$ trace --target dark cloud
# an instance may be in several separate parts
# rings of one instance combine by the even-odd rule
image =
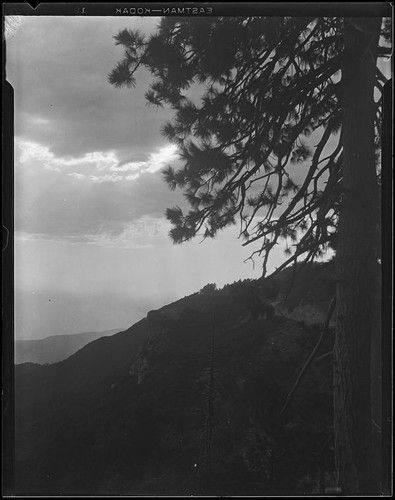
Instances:
[[[122,49],[114,44],[113,35],[126,26],[138,26],[146,31],[152,30],[157,21],[153,19],[85,18],[58,18],[32,17],[23,24],[12,39],[8,40],[7,55],[7,77],[14,87],[16,116],[15,123],[16,135],[50,147],[57,156],[69,155],[78,156],[93,151],[117,150],[120,156],[132,156],[142,160],[146,152],[164,141],[160,134],[161,125],[172,114],[167,110],[158,110],[147,107],[144,94],[151,75],[141,70],[138,80],[136,89],[116,89],[107,82],[107,75],[122,56]]]

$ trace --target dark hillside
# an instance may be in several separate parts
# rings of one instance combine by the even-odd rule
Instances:
[[[150,313],[148,317],[124,332],[93,342],[65,361],[49,366],[19,365],[16,371],[17,407],[17,494],[48,495],[137,495],[141,494],[184,495],[212,494],[227,495],[309,494],[321,492],[332,472],[331,451],[331,420],[332,390],[331,357],[326,356],[313,362],[284,413],[280,414],[288,393],[319,336],[319,328],[304,325],[284,316],[249,318],[246,306],[235,301],[231,285],[220,291],[208,289]],[[321,356],[330,350],[332,340],[329,334],[316,356]]]
[[[278,308],[288,317],[299,320],[303,320],[308,323],[324,322],[330,301],[335,292],[336,278],[334,260],[323,264],[313,263],[303,268],[303,264],[298,264],[297,269],[300,273],[299,277],[293,268],[286,269],[275,278],[275,282],[279,289],[279,298]]]
[[[51,429],[50,421],[56,424],[73,415],[81,415],[86,403],[94,399],[105,390],[112,380],[117,378],[124,367],[137,353],[143,341],[145,332],[140,322],[124,332],[119,333],[111,337],[101,338],[89,344],[66,360],[52,365],[38,365],[29,363],[16,366],[15,373],[16,419],[16,428],[22,431],[16,433],[16,445],[22,456],[27,454],[39,444]]]

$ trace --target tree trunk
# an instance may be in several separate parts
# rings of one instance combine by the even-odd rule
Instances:
[[[393,436],[392,427],[392,403],[393,389],[392,370],[393,366],[392,355],[392,252],[385,251],[382,256],[382,308],[383,314],[381,347],[382,357],[382,419],[381,426],[382,430],[381,487],[381,494],[391,496],[393,487],[392,477],[392,440]],[[383,169],[382,180],[382,206],[386,210],[382,212],[383,220],[383,227],[391,227],[393,209],[393,196],[392,192],[393,180],[392,165],[393,167],[392,150],[393,119],[392,114],[392,79],[385,84],[383,110],[383,144],[382,165]],[[384,231],[381,248],[392,249],[392,231]]]
[[[213,411],[214,389],[214,330],[212,334],[211,345],[211,349],[209,357],[209,369],[208,392],[207,399],[206,422],[206,433],[205,456],[205,460],[207,483],[207,487],[211,489],[212,479],[212,441]]]
[[[375,165],[374,136],[374,113],[373,98],[377,48],[381,22],[381,18],[346,18],[344,38],[345,45],[342,69],[343,148],[343,181],[344,197],[339,218],[339,239],[336,258],[338,275],[337,300],[337,327],[334,351],[334,403],[335,459],[338,486],[345,495],[377,493],[376,479],[373,475],[372,444],[371,367],[371,344],[373,336],[380,332],[375,331],[374,315],[375,287],[378,266],[376,257],[378,190]]]

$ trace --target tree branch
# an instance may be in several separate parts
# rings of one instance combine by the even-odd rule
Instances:
[[[280,416],[283,414],[289,403],[294,393],[307,369],[310,365],[317,351],[321,344],[324,337],[327,332],[329,326],[330,320],[334,311],[336,303],[336,294],[332,299],[329,307],[324,326],[321,332],[321,334],[314,348],[309,357],[302,368],[296,380],[288,394],[285,402],[283,407],[280,412]]]

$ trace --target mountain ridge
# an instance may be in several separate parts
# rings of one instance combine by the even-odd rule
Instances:
[[[248,307],[234,291],[238,288],[244,293],[257,284],[254,280],[245,280],[216,291],[214,285],[154,311],[125,331],[89,343],[66,360],[47,366],[24,364],[16,366],[16,481],[18,494],[122,494],[189,494],[269,494],[318,493],[334,468],[330,458],[332,389],[331,362],[329,355],[313,362],[283,416],[279,416],[287,395],[319,336],[321,322],[295,320],[278,313],[271,319],[264,317],[252,318]],[[270,299],[278,310],[293,312],[309,292],[308,275],[305,270],[297,289],[299,301],[286,292],[287,279],[279,280],[276,295],[272,292]],[[323,304],[332,291],[332,268],[320,264],[315,269],[322,290],[304,301],[312,307],[317,297],[317,311],[325,308]],[[317,352],[318,358],[332,349],[333,336],[328,335]]]
[[[123,330],[121,328],[117,329],[113,329],[100,332],[86,332],[71,334],[53,335],[40,339],[15,340],[15,364],[20,364],[28,362],[43,364],[49,364],[64,360],[88,343],[98,338],[112,335]]]

